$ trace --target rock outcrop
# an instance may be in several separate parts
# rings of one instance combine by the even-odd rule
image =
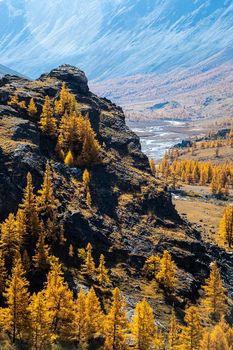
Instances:
[[[64,220],[66,235],[69,241],[76,248],[85,246],[88,242],[92,243],[96,258],[102,251],[106,256],[108,265],[114,268],[120,264],[125,272],[125,278],[114,277],[125,291],[134,299],[135,280],[140,282],[142,267],[147,256],[160,252],[164,249],[170,250],[179,267],[183,285],[180,289],[181,300],[191,299],[198,295],[198,289],[208,273],[210,262],[216,259],[223,267],[223,271],[229,290],[233,287],[229,277],[232,273],[232,258],[218,248],[207,246],[201,241],[199,233],[195,232],[187,223],[181,220],[172,203],[170,194],[160,189],[159,185],[151,174],[148,159],[141,151],[139,138],[127,127],[122,109],[105,98],[100,98],[89,91],[86,75],[77,68],[67,65],[63,65],[33,81],[13,76],[5,76],[0,81],[0,219],[5,219],[10,212],[15,212],[21,200],[27,172],[31,171],[35,188],[39,189],[47,160],[52,161],[54,173],[54,183],[56,196],[60,201],[59,214]],[[90,187],[93,209],[88,210],[80,188],[83,168],[68,167],[61,163],[55,151],[54,141],[42,137],[35,119],[29,116],[26,111],[17,110],[7,105],[10,95],[16,94],[27,103],[33,97],[38,107],[38,114],[40,113],[45,96],[57,98],[63,81],[77,99],[80,112],[84,115],[88,114],[93,128],[102,147],[102,164],[90,166],[91,180]]]

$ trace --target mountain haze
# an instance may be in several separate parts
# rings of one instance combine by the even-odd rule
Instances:
[[[207,69],[232,60],[233,18],[233,3],[229,0],[224,1],[214,0],[210,1],[156,0],[114,0],[110,2],[106,0],[96,0],[73,2],[68,5],[66,0],[44,1],[9,0],[0,2],[1,23],[0,28],[0,46],[1,62],[31,77],[38,76],[41,72],[65,61],[83,67],[90,79],[102,79],[143,73],[168,71],[182,67],[191,67],[201,61]]]

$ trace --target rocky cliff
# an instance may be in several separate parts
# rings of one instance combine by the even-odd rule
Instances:
[[[89,91],[87,79],[84,73],[75,67],[63,65],[33,81],[13,76],[5,76],[0,81],[0,219],[5,219],[10,212],[15,212],[21,200],[27,172],[32,172],[34,185],[37,190],[41,184],[46,162],[50,160],[53,166],[55,193],[61,204],[58,209],[60,217],[64,220],[66,238],[76,249],[87,245],[88,241],[92,243],[96,258],[102,251],[105,255],[107,263],[111,270],[113,284],[119,285],[133,303],[148,292],[148,286],[142,274],[141,269],[147,256],[169,249],[179,268],[180,284],[176,300],[177,305],[182,308],[187,300],[195,300],[201,283],[208,274],[210,262],[217,259],[222,268],[224,278],[230,292],[232,292],[233,265],[231,256],[214,246],[206,245],[202,242],[200,233],[194,231],[187,222],[182,221],[173,206],[170,194],[163,190],[151,174],[147,157],[142,153],[139,139],[126,125],[123,110],[105,98],[100,98]],[[33,97],[38,107],[39,115],[46,94],[53,98],[58,96],[63,81],[67,87],[77,97],[79,111],[84,115],[88,113],[93,128],[102,147],[102,163],[89,167],[91,178],[90,189],[93,209],[87,208],[80,186],[83,168],[69,167],[60,162],[54,150],[54,142],[43,137],[39,131],[35,117],[30,117],[26,111],[17,110],[6,104],[10,96],[17,95],[27,103]],[[66,266],[65,252],[58,253]],[[152,297],[152,302],[157,309],[161,308]],[[75,275],[71,273],[73,282],[77,283]],[[158,310],[158,317],[162,317]]]

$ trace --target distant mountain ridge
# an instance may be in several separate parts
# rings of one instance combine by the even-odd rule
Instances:
[[[1,77],[7,74],[12,75],[22,76],[21,74],[7,67],[0,64],[0,77]]]
[[[70,2],[67,7],[67,0],[55,0],[51,3],[47,1],[8,0],[0,2],[1,21],[0,26],[0,48],[1,62],[31,77],[39,76],[44,70],[49,70],[52,66],[67,62],[81,67],[86,71],[89,79],[105,80],[115,77],[139,74],[168,72],[177,69],[189,68],[201,62],[208,70],[228,62],[232,62],[233,24],[233,4],[231,0],[197,0],[193,1],[175,0],[109,0],[81,0],[77,2]]]
[[[90,84],[93,92],[112,100],[116,103],[121,105],[129,118],[133,120],[141,119],[140,120],[160,118],[165,119],[180,119],[187,120],[208,119],[231,118],[233,111],[232,103],[233,99],[233,64],[224,64],[208,70],[201,66],[198,66],[194,69],[186,69],[178,71],[174,71],[164,74],[141,74],[133,76],[119,78],[98,82],[94,81]]]

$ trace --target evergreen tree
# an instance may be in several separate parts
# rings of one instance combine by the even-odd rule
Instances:
[[[7,263],[11,264],[15,255],[18,250],[19,252],[19,242],[16,230],[16,223],[14,214],[9,214],[8,218],[2,223],[1,227],[1,231],[0,248],[2,251],[5,258],[7,258]]]
[[[219,234],[219,240],[218,238],[219,243],[223,245],[227,245],[230,249],[232,247],[233,243],[233,206],[227,206],[226,208],[225,206],[223,217],[220,223]]]
[[[27,109],[28,113],[31,117],[34,117],[36,115],[38,111],[35,103],[33,98],[31,98]]]
[[[0,296],[1,298],[3,291],[4,293],[6,281],[7,275],[7,271],[5,265],[5,258],[2,250],[0,250]]]
[[[56,258],[51,261],[51,269],[48,274],[44,292],[47,312],[51,323],[51,327],[50,331],[54,340],[59,339],[63,341],[69,340],[70,336],[70,325],[72,324],[74,315],[73,310],[73,296],[67,284],[64,280],[64,276],[61,269],[61,265]]]
[[[132,337],[134,342],[134,350],[150,350],[154,349],[154,344],[153,344],[156,331],[155,321],[153,311],[148,302],[144,299],[143,301],[139,302],[136,306],[134,315],[132,319],[131,328]]]
[[[110,280],[108,276],[108,271],[106,267],[105,266],[105,259],[103,254],[100,255],[99,265],[97,269],[98,274],[97,278],[100,284],[100,285],[109,284],[110,282]]]
[[[127,349],[127,345],[126,336],[128,324],[126,317],[125,303],[118,288],[115,288],[113,292],[113,300],[111,308],[105,319],[104,326],[105,342],[104,346],[104,350],[123,350]]]
[[[74,163],[74,158],[72,153],[71,150],[69,150],[64,160],[64,164],[68,166],[74,166],[75,162]]]
[[[225,315],[228,309],[226,291],[223,285],[218,267],[216,262],[214,262],[211,267],[210,275],[205,284],[203,288],[205,294],[201,302],[201,304],[204,310],[205,314],[215,321],[217,321],[220,319],[221,315]]]
[[[36,246],[36,252],[34,256],[33,257],[33,262],[36,269],[41,270],[46,270],[49,266],[49,248],[47,244],[45,244],[45,237],[44,233],[40,232],[39,237]]]
[[[77,299],[74,302],[74,317],[72,325],[73,337],[74,340],[77,348],[79,347],[83,348],[87,346],[86,325],[86,297],[82,289],[80,289]]]
[[[55,209],[56,211],[59,203],[59,201],[55,198],[54,194],[54,190],[52,182],[52,173],[51,168],[49,164],[49,162],[47,162],[45,171],[44,176],[43,183],[41,188],[38,192],[37,201],[37,205],[39,213],[45,218],[47,219],[49,218],[51,219],[55,216],[53,216]]]
[[[24,191],[24,195],[22,203],[20,207],[23,211],[23,213],[25,221],[25,229],[27,237],[28,244],[29,242],[30,247],[34,246],[34,244],[39,234],[40,230],[40,223],[37,210],[36,198],[34,194],[34,190],[32,182],[32,177],[30,173],[28,173],[27,178],[27,183],[26,187]]]
[[[24,242],[26,235],[26,220],[24,210],[20,209],[18,209],[16,216],[15,224],[16,228],[17,240],[19,242],[19,246],[22,246]]]
[[[55,116],[54,118],[54,113],[51,100],[50,99],[48,96],[46,96],[42,111],[42,113],[40,117],[39,125],[42,132],[47,135],[55,137],[57,133],[57,122]]]
[[[88,242],[86,249],[86,255],[84,263],[82,266],[82,273],[89,275],[92,278],[95,273],[95,265],[94,260],[92,256],[92,245],[89,243]]]
[[[28,309],[29,313],[30,335],[30,341],[32,348],[36,350],[40,350],[50,348],[51,339],[51,335],[49,331],[51,326],[51,321],[49,317],[49,313],[47,311],[47,307],[45,298],[43,292],[39,292],[38,294],[33,294]]]
[[[99,335],[100,335],[103,329],[103,325],[104,317],[103,312],[102,312],[99,300],[95,293],[94,288],[92,287],[86,297],[85,312],[86,321],[85,319],[86,331],[86,337],[87,341],[90,341],[94,336]]]
[[[25,272],[22,265],[21,259],[17,258],[15,261],[15,264],[12,270],[12,275],[6,282],[6,290],[4,294],[6,299],[7,309],[6,308],[5,330],[9,332],[11,336],[12,342],[15,343],[16,339],[26,339],[29,333],[28,328],[28,316],[29,294],[28,289],[29,283],[25,277]]]
[[[10,95],[10,100],[6,103],[9,105],[13,107],[18,107],[19,103],[19,99],[17,95],[12,95],[11,97]]]
[[[180,345],[181,343],[180,349],[185,350],[200,350],[200,343],[202,336],[202,332],[201,319],[197,307],[193,306],[191,306],[186,310],[185,317],[186,326],[182,327],[182,331],[180,335]]]
[[[78,164],[82,165],[95,164],[99,162],[100,158],[100,150],[101,148],[99,143],[96,138],[96,135],[91,126],[91,125],[90,121],[88,117],[85,118],[84,131],[84,136],[82,150],[80,155],[77,160]]]
[[[157,256],[153,256],[155,255],[148,257],[143,268],[147,277],[154,277],[159,268],[160,262],[160,258]]]
[[[170,325],[170,329],[169,331],[168,338],[169,350],[179,350],[179,329],[176,318],[175,311],[173,308],[172,313]]]
[[[156,278],[158,282],[162,284],[166,289],[171,290],[175,288],[177,284],[177,268],[175,264],[172,260],[170,253],[166,250],[165,250],[162,257],[160,261],[160,265],[158,273],[156,274]]]

